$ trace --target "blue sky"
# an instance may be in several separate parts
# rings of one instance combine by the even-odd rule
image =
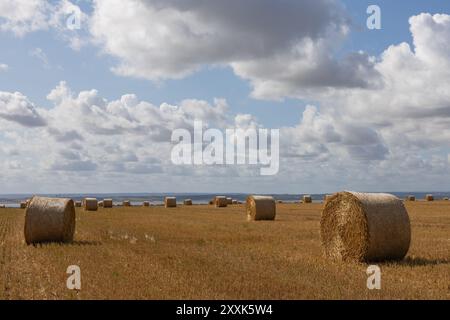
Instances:
[[[330,172],[328,177],[319,177],[313,174],[300,175],[297,179],[312,186],[313,191],[326,192],[342,187],[377,190],[390,189],[450,189],[444,178],[447,173],[449,146],[432,134],[448,119],[438,117],[427,127],[413,119],[400,119],[402,128],[385,124],[405,110],[434,107],[437,115],[445,104],[446,95],[427,104],[428,96],[415,97],[410,106],[396,101],[389,109],[394,114],[380,117],[381,110],[368,119],[357,118],[364,104],[364,89],[375,105],[367,109],[376,110],[378,95],[403,96],[405,88],[394,78],[385,91],[375,84],[378,72],[383,74],[378,80],[388,78],[392,73],[409,75],[406,70],[415,70],[412,65],[403,70],[388,61],[397,61],[395,55],[401,55],[401,49],[389,55],[391,60],[381,58],[388,48],[406,42],[415,54],[408,18],[424,13],[450,14],[449,1],[354,1],[348,0],[336,1],[336,8],[320,7],[325,2],[317,4],[319,10],[337,13],[336,24],[346,24],[343,19],[351,17],[350,34],[331,34],[321,39],[298,21],[292,21],[286,28],[297,24],[306,30],[285,30],[291,40],[310,39],[317,48],[307,64],[319,63],[317,70],[294,70],[288,75],[280,76],[293,65],[302,62],[300,56],[289,54],[289,43],[271,39],[263,35],[260,41],[280,45],[276,53],[268,53],[264,56],[249,44],[239,44],[239,38],[221,53],[214,52],[213,41],[198,39],[198,47],[203,46],[208,50],[203,61],[195,42],[186,44],[186,53],[179,52],[183,38],[178,39],[175,26],[180,22],[170,15],[153,25],[142,26],[150,30],[163,25],[169,32],[170,44],[156,38],[155,45],[161,45],[162,53],[175,55],[164,58],[127,34],[128,30],[139,30],[139,23],[145,13],[151,14],[158,1],[133,0],[127,3],[96,1],[96,7],[89,1],[51,1],[52,7],[46,7],[41,1],[33,0],[36,6],[33,10],[42,9],[44,27],[19,34],[9,27],[0,28],[0,63],[8,66],[7,72],[0,72],[0,91],[9,94],[19,91],[38,110],[56,112],[54,103],[45,97],[63,80],[75,97],[80,92],[96,89],[99,97],[109,102],[119,100],[126,94],[135,94],[138,99],[158,107],[164,103],[181,106],[186,99],[204,100],[214,109],[214,98],[227,99],[229,120],[239,114],[247,114],[262,127],[286,129],[283,138],[287,142],[309,140],[304,144],[290,144],[285,153],[295,153],[295,164],[311,168],[317,165]],[[307,191],[305,187],[298,187],[289,169],[283,175],[264,182],[238,171],[236,179],[223,180],[224,189],[240,187],[246,183],[254,189],[263,191],[296,192]],[[67,7],[79,5],[87,18],[82,21],[82,30],[76,33],[64,31],[64,12],[57,17],[60,23],[47,23],[62,3]],[[52,171],[49,159],[43,159],[38,155],[10,158],[5,151],[0,157],[6,163],[14,162],[21,167],[33,159],[43,164],[42,174],[35,178],[29,191],[33,192],[43,175]],[[114,26],[117,37],[105,27],[116,18],[113,6],[127,6],[131,3],[147,9],[124,18],[120,25]],[[380,6],[382,14],[382,30],[366,29],[366,8],[373,3]],[[95,151],[86,150],[77,156],[83,163],[92,162],[97,169],[90,173],[82,172],[87,176],[104,172],[101,162],[105,155],[92,156]],[[434,175],[425,179],[412,180],[400,172],[409,161],[425,173],[430,170]],[[417,38],[426,38],[427,34],[420,34],[420,28],[445,26],[435,37],[446,36],[445,21],[418,19]],[[0,13],[0,26],[5,23],[25,25],[32,23],[30,16],[20,20],[10,7],[11,12]],[[225,40],[235,31],[232,26],[215,24],[206,18],[203,27],[222,32]],[[255,12],[271,12],[270,3],[249,1],[245,6],[255,6]],[[0,141],[16,129],[23,134],[29,128],[15,129],[9,119],[5,124]],[[199,19],[204,12],[219,16],[221,12],[212,5],[196,12],[197,7],[191,7]],[[93,192],[108,186],[109,191],[124,192],[119,188],[110,187],[109,180],[90,185]],[[401,160],[402,148],[394,136],[410,145],[405,164]],[[149,190],[143,181],[132,184],[133,178],[131,174],[127,178],[134,191]],[[70,46],[70,38],[75,35],[87,43],[76,50]],[[353,158],[347,178],[340,176],[348,155]],[[359,61],[344,65],[348,55],[363,51]],[[321,32],[334,21],[309,22]],[[326,73],[327,64],[344,75],[342,79]],[[81,178],[77,185],[63,186],[66,192],[81,191]],[[302,4],[286,1],[286,5],[303,14]],[[111,71],[120,64],[126,65],[128,75]],[[286,54],[286,66],[277,65],[276,56]],[[58,188],[46,180],[42,188],[50,192]],[[13,190],[0,189],[4,193],[22,190],[23,186],[18,181]],[[164,5],[173,10],[181,10],[175,0]],[[425,66],[423,72],[445,66],[445,61],[438,65]],[[358,63],[362,63],[350,76],[344,73]],[[275,190],[275,183],[286,183],[284,190]],[[427,135],[430,141],[416,141],[421,134]],[[124,47],[116,46],[119,42],[130,45],[129,52]],[[180,184],[180,191],[189,190],[189,185]],[[416,59],[430,63],[423,54]],[[442,84],[446,74],[440,74],[438,83]],[[61,150],[51,149],[48,154],[59,154]],[[309,75],[320,80],[308,83]],[[243,21],[243,25],[253,26],[253,21]],[[311,61],[314,57],[323,55],[323,60]],[[197,23],[190,21],[190,28],[198,28]],[[309,123],[305,119],[310,112],[313,118]],[[274,21],[283,20],[283,16],[273,16]],[[250,13],[245,19],[259,19]],[[429,50],[441,50],[437,43]],[[354,142],[355,131],[362,138]],[[368,131],[360,134],[358,125]],[[316,6],[305,1],[305,8]],[[25,1],[18,1],[16,6],[26,5]],[[64,170],[56,169],[58,175],[65,174]],[[366,78],[355,72],[367,72]],[[417,71],[411,78],[423,75]],[[162,169],[170,176],[170,168]],[[51,139],[45,134],[40,140]],[[424,186],[411,187],[416,182]],[[195,191],[205,191],[200,185]],[[396,172],[394,180],[390,167]],[[411,83],[411,91],[418,84]],[[120,177],[123,172],[113,172]],[[376,60],[364,60],[366,56]],[[339,137],[334,140],[333,131]],[[392,181],[383,177],[392,176]]]
[[[7,61],[11,71],[7,74],[0,75],[0,87],[7,92],[17,90],[24,93],[33,101],[42,106],[50,106],[45,97],[61,80],[67,81],[75,92],[93,88],[98,89],[104,97],[115,99],[126,93],[136,93],[141,99],[151,101],[157,104],[165,102],[176,103],[187,98],[198,98],[210,100],[216,97],[225,97],[236,112],[247,112],[257,115],[259,120],[267,127],[276,127],[296,124],[304,109],[305,102],[288,98],[285,102],[262,101],[249,97],[250,88],[248,82],[236,77],[228,67],[206,67],[199,72],[184,79],[155,84],[146,80],[125,78],[112,74],[110,68],[115,59],[100,53],[97,48],[87,47],[79,51],[74,51],[56,37],[54,32],[39,31],[19,39],[12,34],[0,33],[0,40],[4,45],[0,55],[0,61]],[[351,34],[342,47],[343,52],[363,50],[376,56],[390,45],[405,41],[412,42],[408,21],[409,17],[424,12],[435,13],[450,12],[450,2],[442,0],[411,0],[406,4],[402,1],[361,1],[347,0],[343,2],[354,24]],[[373,4],[380,6],[382,13],[382,30],[367,30],[366,25],[367,16],[366,8]],[[49,60],[49,67],[44,66],[42,62],[31,56],[30,52],[36,48],[42,48]],[[87,12],[93,10],[88,4],[81,2],[80,6]]]
[[[74,91],[79,91],[94,88],[98,89],[104,97],[115,99],[126,93],[135,93],[142,99],[158,104],[165,102],[176,103],[187,98],[201,98],[209,101],[216,97],[225,97],[229,102],[235,112],[247,112],[257,115],[259,120],[267,127],[276,127],[296,124],[304,111],[305,102],[297,99],[287,99],[283,102],[262,101],[249,97],[250,88],[248,82],[236,77],[228,67],[206,67],[199,72],[184,79],[155,84],[146,80],[125,78],[112,74],[110,68],[115,59],[101,54],[97,48],[86,47],[79,51],[74,51],[56,37],[54,32],[41,31],[18,38],[11,34],[0,32],[0,40],[4,45],[0,55],[0,61],[7,61],[11,71],[7,74],[0,75],[0,87],[7,92],[17,90],[25,94],[33,101],[42,106],[50,106],[45,97],[61,80],[66,80]],[[374,55],[379,55],[387,46],[404,41],[412,42],[408,21],[410,16],[425,12],[435,13],[450,12],[450,2],[442,0],[429,1],[417,0],[408,1],[407,5],[402,1],[359,1],[347,0],[343,2],[354,23],[351,34],[342,47],[342,52],[363,50]],[[382,30],[368,30],[365,25],[367,17],[366,10],[370,4],[379,5],[382,11]],[[36,48],[42,48],[48,58],[50,66],[46,67],[29,52]],[[82,2],[81,7],[87,12],[92,10],[88,4]]]

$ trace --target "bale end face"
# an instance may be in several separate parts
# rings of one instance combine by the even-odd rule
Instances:
[[[72,242],[75,229],[75,208],[73,200],[69,199],[46,198],[40,197],[34,197],[30,202],[26,210],[24,232],[25,240],[28,245],[36,243],[51,242]]]
[[[248,221],[271,220],[275,220],[276,214],[276,207],[275,198],[268,196],[257,196],[253,195],[247,197],[246,203],[247,219]]]
[[[340,192],[332,197],[325,205],[323,210],[320,224],[321,240],[325,255],[335,260],[365,262],[374,261],[397,260],[403,259],[409,249],[411,233],[409,217],[402,201],[393,195],[385,194],[369,194],[350,192]]]
[[[427,196],[426,194],[425,200],[428,201],[434,201],[434,196],[430,194],[428,194]]]

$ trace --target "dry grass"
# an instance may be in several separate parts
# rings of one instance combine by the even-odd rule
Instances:
[[[366,265],[333,263],[323,257],[319,238],[320,204],[278,204],[276,222],[246,222],[245,207],[240,205],[218,210],[211,206],[197,206],[166,209],[162,207],[101,209],[97,212],[86,212],[77,208],[77,229],[74,245],[56,244],[25,246],[23,234],[24,210],[4,209],[0,214],[0,299],[271,299],[450,299],[450,205],[447,201],[406,203],[412,222],[412,244],[406,259],[402,262],[382,264],[382,290],[369,292],[366,288]],[[77,293],[66,289],[66,270],[69,265],[80,265],[82,273],[82,290]]]

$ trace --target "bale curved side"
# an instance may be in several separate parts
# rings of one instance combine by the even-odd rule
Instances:
[[[104,199],[103,202],[103,207],[106,208],[113,208],[113,199]]]
[[[391,194],[374,194],[350,192],[340,192],[332,197],[325,205],[322,213],[321,224],[321,240],[326,255],[336,260],[373,261],[394,260],[403,259],[409,249],[411,237],[410,223],[408,214],[401,200]]]
[[[47,242],[69,242],[73,241],[76,221],[75,220],[75,208],[73,200],[69,199],[34,197],[30,202],[26,210],[24,232],[26,244],[29,244]]]
[[[303,198],[303,203],[312,203],[312,197],[309,195],[304,195]]]
[[[97,211],[98,209],[98,200],[95,198],[88,198],[84,199],[84,210],[87,211]]]
[[[224,196],[216,196],[214,202],[215,200],[215,205],[217,208],[221,208],[229,206],[228,205],[228,201],[226,197]]]
[[[177,207],[176,197],[166,197],[165,200],[165,207],[168,208],[172,208]]]
[[[258,196],[252,195],[247,197],[246,204],[247,218],[249,221],[268,220],[275,220],[276,214],[276,206],[275,199],[270,196]]]
[[[184,203],[185,206],[192,206],[193,205],[193,201],[190,199],[185,199],[183,203]]]

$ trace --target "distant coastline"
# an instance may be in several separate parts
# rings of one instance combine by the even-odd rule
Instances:
[[[175,196],[180,203],[185,199],[192,199],[195,204],[206,204],[215,196],[220,194],[206,193],[92,193],[88,194],[37,194],[40,196],[66,198],[70,198],[76,201],[81,200],[87,197],[95,197],[99,199],[111,198],[115,204],[119,204],[126,200],[130,200],[132,205],[141,205],[145,201],[149,201],[154,204],[163,204],[164,196]],[[12,208],[19,207],[20,203],[28,199],[34,195],[31,194],[6,194],[0,196],[0,203]],[[424,199],[427,194],[434,194],[436,201],[446,197],[450,197],[450,191],[445,191],[435,192],[429,191],[427,192],[386,192],[393,194],[399,198],[403,199],[409,195],[413,195],[418,199]],[[298,202],[304,194],[300,193],[298,194],[267,194],[274,196],[275,200],[280,200],[286,202]],[[244,202],[248,194],[240,193],[219,193],[222,195]],[[320,193],[318,194],[310,194],[314,202],[321,202],[326,194]]]

